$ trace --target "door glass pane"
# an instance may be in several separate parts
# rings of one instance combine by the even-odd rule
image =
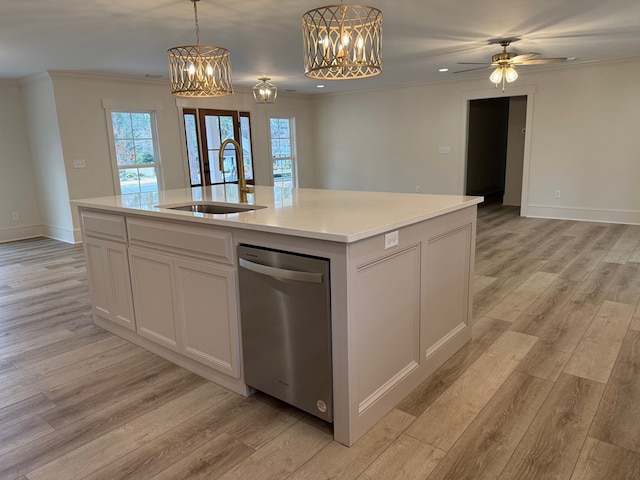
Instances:
[[[205,124],[207,143],[208,148],[207,157],[209,161],[209,166],[211,174],[211,183],[224,183],[237,181],[237,176],[235,158],[235,152],[230,144],[225,150],[224,161],[224,171],[220,171],[219,166],[219,151],[221,143],[228,138],[234,139],[234,120],[232,116],[223,115],[219,116],[213,115],[205,115]]]
[[[189,143],[193,144],[193,155],[189,154],[190,171],[195,170],[196,164],[195,147],[200,144],[205,150],[201,151],[200,178],[200,182],[194,185],[211,184],[234,183],[238,181],[237,154],[233,145],[227,145],[223,157],[223,167],[220,171],[219,162],[219,154],[221,143],[228,139],[236,140],[239,144],[243,154],[243,163],[246,181],[253,182],[253,167],[249,112],[238,112],[203,109],[201,110],[191,110],[184,113],[187,148],[189,152]],[[198,124],[202,129],[198,138],[197,128]],[[192,175],[191,181],[197,180],[196,176]]]
[[[225,183],[235,182],[238,180],[237,171],[237,164],[236,158],[237,156],[235,147],[231,143],[225,147],[224,153],[224,171],[221,173]]]

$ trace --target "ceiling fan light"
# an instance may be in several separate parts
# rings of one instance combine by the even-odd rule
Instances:
[[[382,12],[375,8],[363,5],[344,5],[341,1],[340,5],[332,5],[316,8],[305,13],[302,17],[303,55],[305,75],[310,78],[327,80],[356,79],[374,76],[382,73]]]
[[[267,77],[262,77],[258,79],[262,81],[253,87],[253,95],[256,103],[261,104],[272,104],[276,102],[277,92],[277,87],[268,81],[271,79]]]
[[[503,68],[502,66],[498,66],[492,73],[489,78],[491,82],[497,85],[502,82],[503,76]]]
[[[505,78],[508,83],[510,83],[514,81],[518,78],[518,74],[514,67],[513,66],[509,66],[505,68],[504,73]]]

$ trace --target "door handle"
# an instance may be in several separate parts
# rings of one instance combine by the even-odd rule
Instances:
[[[252,262],[246,259],[240,258],[239,263],[242,268],[264,275],[280,279],[310,283],[323,283],[323,274],[319,273],[298,271],[278,268]]]

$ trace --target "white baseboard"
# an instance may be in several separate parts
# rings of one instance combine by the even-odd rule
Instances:
[[[6,229],[0,229],[0,243],[4,243],[26,239],[40,237],[44,234],[42,225],[34,225],[30,226]]]
[[[513,196],[504,195],[503,198],[503,205],[512,206],[520,206],[521,204],[521,197],[519,196],[511,195]]]
[[[554,207],[538,205],[529,205],[521,209],[521,215],[526,217],[556,219],[583,221],[640,225],[640,211],[598,209],[594,209],[575,207]]]
[[[43,232],[44,236],[67,243],[73,244],[77,243],[73,230],[60,229],[60,228],[45,225],[43,228]]]

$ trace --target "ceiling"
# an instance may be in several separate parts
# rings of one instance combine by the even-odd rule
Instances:
[[[465,68],[456,62],[485,62],[502,48],[489,42],[494,38],[517,37],[510,49],[519,53],[536,52],[545,57],[576,57],[576,63],[640,56],[640,0],[365,0],[369,4],[383,11],[383,74],[369,79],[325,82],[326,88],[317,90],[318,81],[304,77],[302,61],[301,15],[307,10],[336,2],[309,0],[199,0],[198,5],[201,43],[222,46],[230,49],[235,88],[250,87],[262,76],[269,76],[280,90],[302,93],[331,93],[488,75],[491,70],[452,74]],[[166,49],[196,43],[192,2],[184,0],[2,0],[0,7],[0,78],[14,79],[49,70],[67,70],[136,76],[157,75],[167,78]],[[522,69],[559,68],[554,65],[529,67]],[[439,74],[438,69],[445,67],[451,71]]]

